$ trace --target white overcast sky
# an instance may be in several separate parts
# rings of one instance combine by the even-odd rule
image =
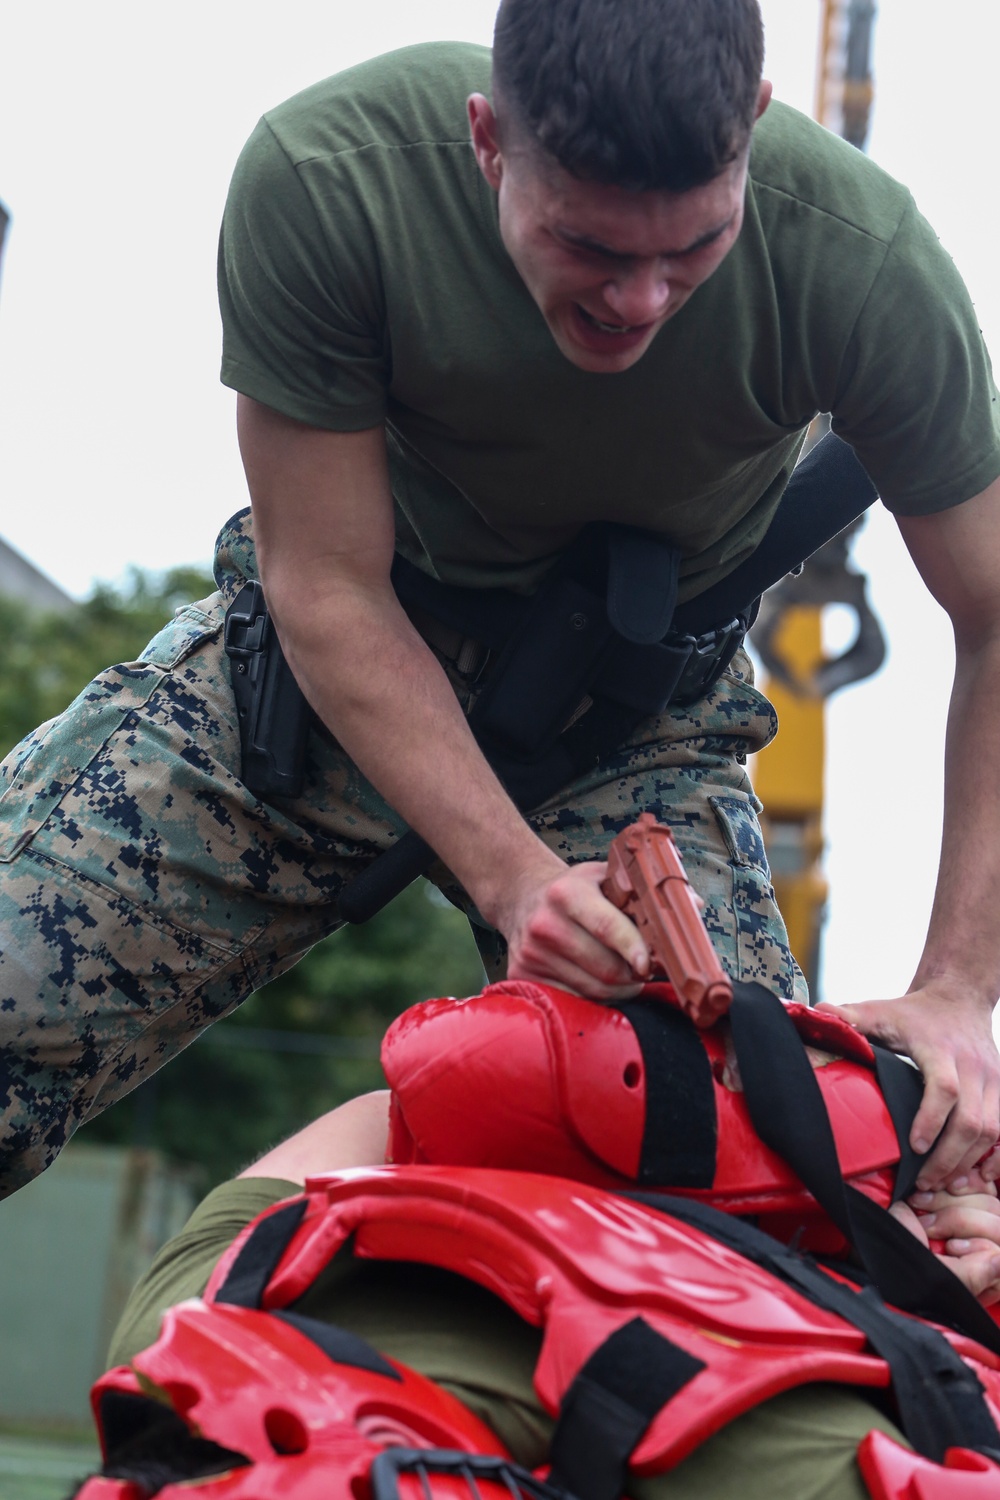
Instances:
[[[416,41],[448,37],[489,42],[495,0],[282,0],[183,0],[157,7],[114,0],[0,6],[0,196],[13,216],[0,289],[0,534],[76,596],[134,564],[156,569],[183,562],[208,563],[218,526],[246,501],[233,430],[233,396],[218,384],[219,327],[213,282],[217,228],[232,164],[260,113],[297,89],[368,56]],[[952,665],[948,625],[922,589],[885,513],[877,514],[855,547],[892,645],[889,666],[876,680],[834,699],[829,716],[828,872],[834,889],[826,945],[825,995],[842,1000],[899,992],[913,973],[928,912],[939,841],[942,725]],[[993,0],[880,0],[875,35],[876,99],[870,153],[911,188],[969,283],[989,343],[1000,349],[1000,287],[996,271],[996,60],[1000,53],[1000,4]],[[764,0],[769,72],[779,98],[811,110],[820,0]]]

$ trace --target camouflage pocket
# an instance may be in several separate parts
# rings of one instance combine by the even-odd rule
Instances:
[[[761,983],[785,1000],[795,999],[808,1004],[808,995],[804,978],[788,947],[786,928],[776,905],[764,844],[756,814],[756,803],[738,797],[713,795],[709,799],[728,853],[732,880],[731,909],[734,921],[738,971],[735,977],[745,981]]]
[[[155,668],[136,663],[110,669],[87,686],[62,715],[44,725],[13,751],[5,764],[14,766],[0,797],[0,861],[9,862],[32,840],[96,754],[119,728],[127,713],[148,698],[160,681],[161,673]]]
[[[132,711],[142,708],[163,681],[164,674],[220,629],[220,622],[195,605],[181,610],[155,638],[144,654],[147,659],[113,666],[94,679],[60,715],[41,726],[11,751],[0,769],[0,862],[10,862],[29,844]]]

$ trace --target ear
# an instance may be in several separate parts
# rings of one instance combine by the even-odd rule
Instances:
[[[488,99],[482,94],[474,93],[469,97],[467,104],[472,144],[478,165],[485,179],[494,190],[499,190],[503,167],[496,116]]]
[[[773,89],[772,83],[769,80],[763,79],[760,84],[755,115],[755,121],[761,117],[767,108],[771,100]]]

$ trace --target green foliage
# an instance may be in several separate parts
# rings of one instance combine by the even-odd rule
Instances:
[[[43,613],[26,610],[20,602],[0,595],[0,638],[4,646],[0,663],[0,758],[31,729],[60,712],[95,675],[111,663],[133,660],[179,605],[206,595],[215,588],[210,574],[187,566],[157,576],[133,569],[123,589],[102,583],[87,600],[66,613]]]
[[[85,1128],[86,1140],[155,1146],[176,1159],[201,1168],[206,1186],[226,1177],[316,1115],[360,1091],[383,1085],[377,1048],[388,1021],[413,1002],[438,994],[473,994],[483,982],[480,962],[465,918],[420,881],[365,927],[347,929],[315,947],[295,968],[250,998],[234,1015],[217,1024],[169,1066]],[[134,571],[124,590],[103,586],[68,615],[30,615],[14,602],[0,598],[0,627],[6,646],[0,665],[0,752],[4,753],[40,722],[60,712],[93,675],[111,662],[133,660],[178,605],[211,592],[211,578],[191,568],[157,576]]]

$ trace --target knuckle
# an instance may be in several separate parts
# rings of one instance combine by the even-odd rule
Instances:
[[[960,1092],[957,1075],[952,1071],[945,1075],[936,1077],[933,1081],[932,1087],[935,1100],[952,1109],[958,1101]]]
[[[989,1142],[990,1138],[984,1131],[981,1109],[959,1101],[953,1108],[949,1122],[950,1127],[954,1134],[967,1143],[982,1143],[985,1147]]]
[[[526,923],[522,948],[540,947],[547,950],[552,947],[557,940],[561,924],[559,918],[545,905],[534,910]]]

